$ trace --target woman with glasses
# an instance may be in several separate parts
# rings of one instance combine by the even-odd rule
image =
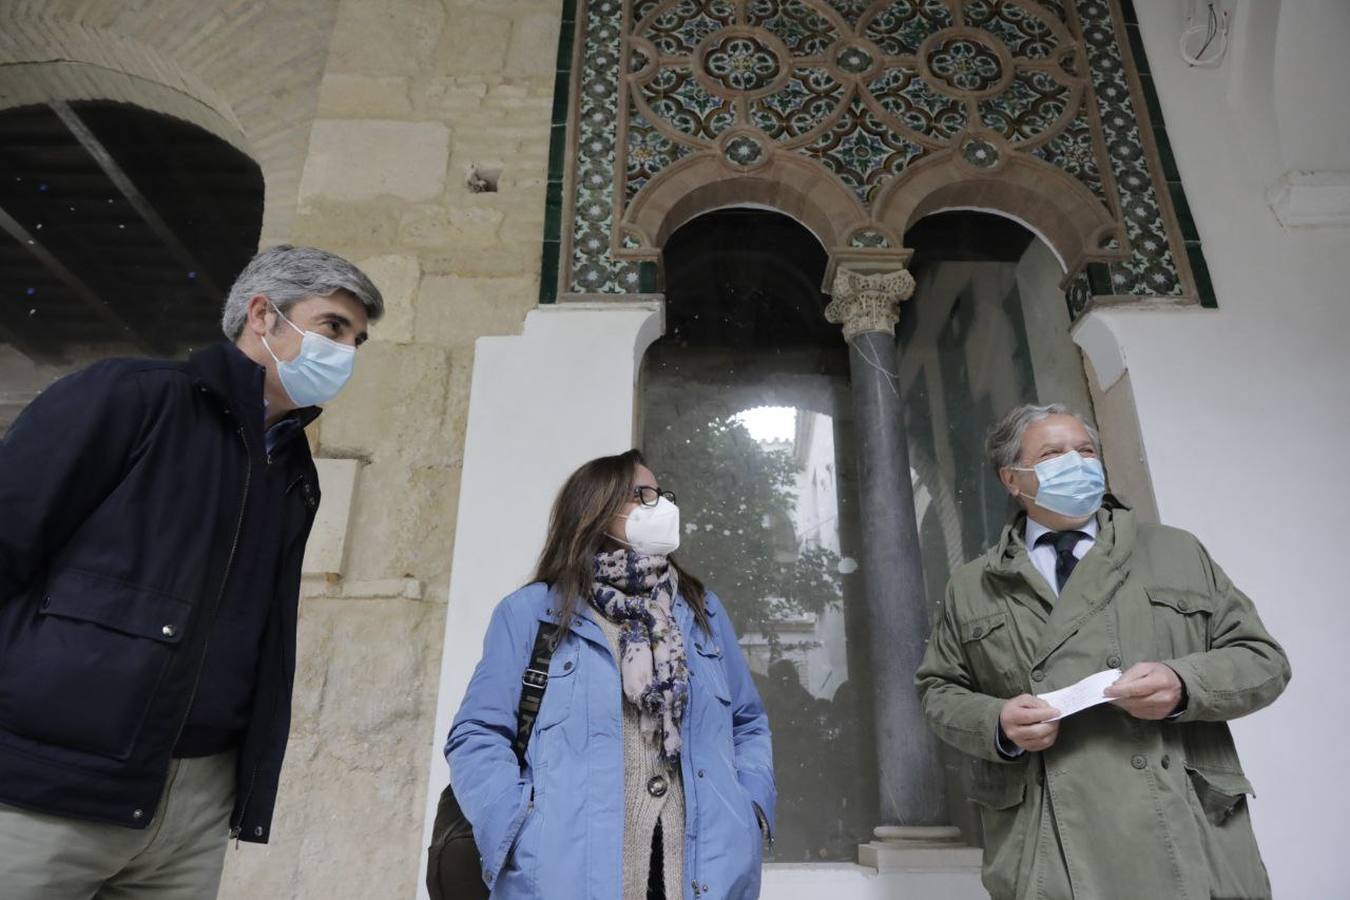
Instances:
[[[499,604],[486,633],[484,649],[445,747],[453,789],[472,827],[493,898],[717,900],[758,897],[763,840],[770,836],[776,794],[768,722],[728,616],[715,595],[673,560],[680,538],[679,509],[635,451],[589,461],[568,478],[556,500],[534,581]],[[520,765],[515,746],[522,693],[522,678],[545,688]],[[526,672],[545,655],[547,674]]]

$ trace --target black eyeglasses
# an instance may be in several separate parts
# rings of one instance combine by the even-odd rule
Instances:
[[[641,486],[633,488],[633,496],[645,507],[655,507],[658,503],[660,498],[664,498],[673,504],[677,500],[674,492],[649,486]]]

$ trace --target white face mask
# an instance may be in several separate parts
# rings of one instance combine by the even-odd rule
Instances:
[[[272,304],[280,318],[302,335],[300,352],[294,360],[281,361],[263,338],[264,345],[276,362],[278,375],[284,390],[296,406],[301,408],[325,403],[334,398],[351,376],[354,366],[355,348],[310,331],[302,331]]]
[[[626,540],[614,537],[640,554],[650,556],[663,556],[674,552],[678,549],[680,541],[680,520],[678,507],[665,497],[660,497],[655,506],[638,506],[631,514],[621,517],[627,519],[625,530]]]

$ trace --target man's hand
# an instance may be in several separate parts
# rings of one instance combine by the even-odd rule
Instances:
[[[1170,667],[1158,662],[1141,662],[1131,667],[1113,684],[1103,691],[1106,696],[1112,698],[1112,702],[1136,718],[1147,720],[1162,720],[1174,713],[1182,698],[1182,683],[1179,677]]]
[[[1049,722],[1045,721],[1058,715],[1058,711],[1043,700],[1031,694],[1022,694],[1007,701],[1002,708],[1000,715],[1000,724],[1007,739],[1027,751],[1042,751],[1053,745],[1058,737],[1059,721]]]

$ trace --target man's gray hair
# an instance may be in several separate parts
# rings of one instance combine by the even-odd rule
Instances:
[[[1085,418],[1061,402],[1043,405],[1025,404],[1012,409],[990,430],[985,444],[986,456],[996,471],[1004,467],[1015,467],[1019,465],[1023,449],[1022,445],[1025,432],[1029,426],[1054,415],[1067,415],[1078,419],[1086,429],[1099,458],[1101,454],[1101,444],[1098,430]]]
[[[238,276],[230,290],[222,314],[222,329],[228,340],[237,340],[244,330],[250,297],[261,294],[267,296],[284,315],[298,302],[309,297],[327,297],[339,291],[348,293],[361,303],[371,321],[378,320],[385,312],[382,295],[369,278],[353,264],[339,256],[317,248],[279,245],[257,254]]]

